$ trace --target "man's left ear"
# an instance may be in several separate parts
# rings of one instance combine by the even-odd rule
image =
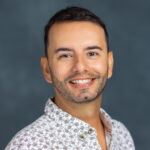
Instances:
[[[113,53],[114,52],[110,51],[108,53],[108,79],[111,78],[113,71],[113,66],[114,62],[113,57]]]

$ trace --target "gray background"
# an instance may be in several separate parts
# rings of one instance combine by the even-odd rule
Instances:
[[[123,122],[131,132],[136,146],[137,150],[149,150],[150,130],[150,121],[149,117],[150,111],[150,68],[150,44],[150,1],[148,0],[76,0],[0,0],[0,149],[4,149],[7,144],[15,133],[30,123],[43,114],[43,108],[48,97],[53,95],[52,86],[46,83],[43,77],[40,66],[40,57],[44,55],[43,32],[43,28],[51,16],[58,10],[67,6],[79,6],[90,9],[92,11],[102,18],[106,24],[110,35],[110,44],[113,51],[115,60],[113,77],[108,82],[107,86],[104,92],[102,106],[114,118]]]

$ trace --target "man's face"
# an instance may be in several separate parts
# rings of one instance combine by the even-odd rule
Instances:
[[[112,60],[112,53],[107,53],[107,47],[104,30],[100,26],[90,22],[67,22],[61,23],[54,24],[50,30],[49,34],[48,57],[48,61],[50,72],[50,76],[55,89],[56,97],[60,97],[66,100],[69,100],[78,103],[88,102],[97,99],[101,94],[103,90],[106,83],[108,77],[110,77],[112,72],[112,67],[111,70],[109,66],[110,56]]]

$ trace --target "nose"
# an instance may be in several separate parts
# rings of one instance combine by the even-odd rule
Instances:
[[[86,72],[88,69],[88,64],[86,60],[83,56],[79,56],[78,58],[77,56],[74,62],[73,69],[74,72],[83,73],[81,72]]]

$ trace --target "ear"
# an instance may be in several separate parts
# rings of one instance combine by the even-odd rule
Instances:
[[[114,62],[113,57],[113,53],[114,52],[110,51],[108,53],[108,79],[111,78],[113,71],[113,66]]]
[[[41,65],[42,71],[46,81],[49,83],[53,83],[52,82],[51,76],[48,63],[48,60],[46,56],[42,56],[41,59]]]

